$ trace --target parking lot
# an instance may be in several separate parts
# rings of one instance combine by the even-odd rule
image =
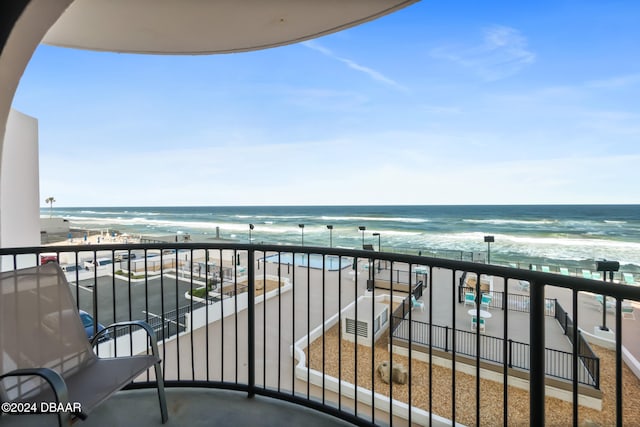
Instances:
[[[103,276],[97,278],[97,287],[95,278],[79,281],[79,286],[71,284],[72,293],[79,298],[79,307],[94,316],[94,301],[97,301],[97,321],[104,325],[126,320],[146,320],[153,326],[160,329],[162,324],[162,313],[165,313],[165,336],[175,334],[176,328],[182,321],[178,313],[183,313],[191,308],[191,301],[185,298],[185,293],[190,290],[192,285],[187,281],[164,277],[151,278],[146,281],[129,281],[125,278]],[[193,303],[194,309],[202,305]],[[193,288],[199,286],[194,283]]]

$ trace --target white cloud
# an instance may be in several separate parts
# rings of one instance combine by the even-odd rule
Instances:
[[[510,27],[496,25],[485,30],[482,43],[476,46],[468,47],[445,47],[432,50],[432,56],[451,61],[471,70],[487,81],[493,81],[503,79],[513,75],[535,62],[536,55],[527,48],[527,39],[517,30]]]
[[[306,88],[297,89],[291,88],[280,92],[287,96],[287,102],[292,105],[303,107],[312,110],[319,110],[335,112],[336,111],[352,111],[365,105],[369,101],[369,97],[365,94],[361,92],[326,89]]]
[[[402,91],[407,91],[407,88],[376,70],[359,64],[351,59],[339,57],[330,50],[313,41],[306,41],[301,44],[306,47],[319,52],[328,57],[343,63],[352,69],[364,73],[374,80],[386,84]]]
[[[631,74],[611,77],[607,79],[590,81],[586,85],[587,87],[600,88],[624,88],[636,85],[640,83],[640,73],[635,74]]]
[[[343,138],[275,144],[262,141],[240,145],[186,149],[154,150],[144,155],[122,156],[112,160],[89,161],[81,155],[71,153],[41,158],[42,194],[54,194],[60,206],[127,205],[263,205],[286,204],[450,204],[557,203],[640,203],[640,190],[616,183],[635,182],[636,165],[640,163],[640,155],[601,156],[580,154],[575,151],[541,151],[534,148],[536,157],[525,156],[517,150],[479,157],[485,150],[471,150],[464,141],[472,135],[465,133],[390,133],[380,134],[361,134]],[[84,176],[95,176],[97,171],[101,177],[99,184],[78,178]],[[535,146],[535,137],[523,142],[524,146]],[[480,140],[493,140],[497,137],[487,134]]]

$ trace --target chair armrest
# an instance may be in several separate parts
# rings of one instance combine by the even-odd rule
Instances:
[[[68,403],[68,390],[65,382],[62,376],[54,370],[47,368],[25,368],[23,369],[17,369],[4,374],[0,376],[0,380],[7,377],[22,376],[38,376],[44,379],[51,387],[59,403]]]
[[[25,368],[11,371],[0,376],[0,380],[10,377],[29,376],[37,376],[43,378],[50,386],[55,396],[57,403],[61,404],[65,407],[68,407],[69,399],[68,389],[63,377],[60,374],[53,370],[48,368]],[[58,412],[58,418],[60,426],[64,424],[71,425],[72,422],[71,415],[74,415],[83,420],[87,418],[87,414],[80,412],[67,412],[69,413]]]
[[[99,338],[110,329],[114,329],[123,326],[137,326],[143,328],[147,333],[151,341],[152,353],[155,356],[159,358],[159,354],[155,332],[148,323],[140,320],[135,320],[131,321],[124,321],[111,324],[101,331],[99,332],[92,338],[91,343],[92,348],[97,343]]]

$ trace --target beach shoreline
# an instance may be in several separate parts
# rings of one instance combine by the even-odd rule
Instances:
[[[484,236],[495,236],[490,246],[490,263],[498,265],[545,270],[560,272],[560,267],[567,268],[574,275],[581,275],[583,270],[594,270],[596,261],[604,259],[620,261],[620,271],[640,275],[640,206],[556,206],[324,206],[148,207],[57,208],[42,211],[40,215],[64,219],[72,228],[89,230],[92,236],[95,232],[115,230],[135,236],[144,235],[148,241],[174,243],[187,233],[193,242],[226,242],[280,244],[359,249],[366,243],[381,251],[478,262],[488,261],[488,247]],[[65,240],[65,236],[49,237],[49,242]]]
[[[209,236],[196,236],[194,237],[188,234],[162,235],[146,235],[140,234],[134,235],[110,229],[109,232],[74,227],[67,233],[41,233],[41,244],[44,246],[62,246],[85,245],[126,244],[155,243],[224,243],[235,242],[238,240]]]

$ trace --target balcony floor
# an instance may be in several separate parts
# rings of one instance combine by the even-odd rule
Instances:
[[[197,388],[166,388],[169,421],[165,424],[161,424],[159,407],[156,389],[135,390],[121,391],[90,413],[87,421],[79,421],[75,425],[83,427],[144,426],[188,426],[192,427],[207,426],[266,426],[303,425],[307,427],[337,426],[344,427],[352,424],[320,412],[287,402],[260,396],[248,399],[246,393],[222,390]],[[57,419],[52,415],[6,416],[0,419],[0,426],[57,426]]]

